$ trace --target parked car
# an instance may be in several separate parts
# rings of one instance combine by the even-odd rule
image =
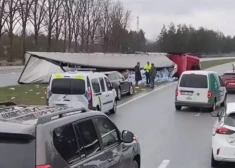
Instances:
[[[211,166],[214,167],[219,167],[221,162],[231,162],[235,163],[235,157],[234,153],[235,149],[235,103],[227,103],[227,105],[220,111],[215,112],[211,113],[213,117],[217,117],[217,119],[213,128],[212,139],[212,147],[211,162]]]
[[[105,112],[116,113],[117,107],[116,92],[107,76],[102,73],[94,72],[65,72],[67,73],[53,74],[50,80],[48,92],[48,96],[49,106],[56,106],[75,107],[79,107],[83,106],[91,110],[95,110]]]
[[[135,135],[131,132],[126,130],[120,132],[115,124],[111,121],[109,117],[102,113],[95,111],[88,111],[83,108],[55,107],[43,106],[1,106],[0,121],[1,130],[0,131],[0,166],[6,168],[14,168],[18,167],[23,168],[62,168],[81,167],[112,168],[116,167],[125,168],[140,168],[141,159],[140,146]]]
[[[223,80],[225,84],[225,86],[227,90],[227,92],[234,92],[235,90],[235,71],[229,71],[225,72],[222,76],[221,74],[221,77]]]
[[[175,102],[175,106],[176,110],[181,110],[182,106],[193,107],[210,108],[211,111],[214,111],[218,105],[224,106],[226,104],[227,96],[227,92],[222,79],[221,78],[217,73],[218,72],[208,71],[198,71],[194,70],[196,71],[187,71],[183,72],[178,82],[176,89]]]
[[[104,73],[109,79],[113,85],[113,88],[115,88],[117,95],[117,99],[120,100],[123,94],[124,96],[124,94],[133,95],[134,93],[134,88],[132,82],[130,81],[125,80],[124,76],[120,73],[116,71],[112,71],[108,72],[104,72]]]

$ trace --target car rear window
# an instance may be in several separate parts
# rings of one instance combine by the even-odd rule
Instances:
[[[53,79],[52,81],[51,88],[51,92],[54,94],[63,94],[70,95],[85,94],[85,81],[81,79],[68,79],[64,78],[66,79]]]
[[[224,78],[235,78],[235,73],[226,73],[221,76]]]
[[[207,88],[208,86],[207,76],[206,75],[190,74],[184,74],[181,79],[180,84],[179,86],[182,87],[197,88]]]
[[[6,136],[2,137],[0,134],[0,168],[18,168],[16,167],[23,168],[31,168],[36,167],[35,154],[35,140],[19,139],[18,138],[11,135],[9,136],[11,137]]]
[[[231,114],[226,117],[224,122],[225,122],[226,125],[230,126],[235,127],[235,112]]]

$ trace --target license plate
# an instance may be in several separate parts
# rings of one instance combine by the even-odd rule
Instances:
[[[67,107],[67,105],[65,104],[55,104],[55,106],[62,107]]]
[[[190,96],[194,93],[190,92],[181,92],[182,95],[190,95]]]
[[[185,99],[189,100],[192,100],[192,97],[188,97]]]

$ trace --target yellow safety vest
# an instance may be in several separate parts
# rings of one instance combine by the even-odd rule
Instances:
[[[147,65],[145,65],[144,70],[145,68],[146,72],[150,72],[151,68],[151,64]]]

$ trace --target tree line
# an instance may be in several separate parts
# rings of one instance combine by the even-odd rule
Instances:
[[[136,32],[127,30],[130,21],[131,11],[124,8],[120,2],[109,0],[0,0],[0,55],[1,59],[7,59],[8,61],[12,61],[17,58],[24,59],[24,55],[25,51],[38,51],[71,52],[125,52],[130,50],[128,43],[134,42],[129,37],[136,36]],[[144,35],[142,30],[142,39]],[[133,44],[129,46],[133,48]],[[135,47],[139,47],[136,44]]]
[[[204,54],[223,53],[230,53],[235,51],[235,36],[225,36],[222,32],[218,31],[210,30],[203,27],[196,29],[190,25],[191,26],[188,26],[184,24],[180,24],[176,26],[172,23],[167,27],[164,24],[163,26],[157,40],[156,39],[155,51],[164,52],[173,52],[196,53]]]
[[[110,52],[133,53],[138,51],[143,52],[174,52],[211,53],[229,53],[235,51],[235,37],[225,36],[222,32],[210,30],[202,27],[195,29],[194,27],[185,25],[175,25],[172,23],[168,26],[164,25],[155,42],[150,42],[146,39],[144,30],[135,31],[128,30],[131,19],[131,11],[124,8],[121,2],[113,0],[0,0],[0,60],[14,61],[16,59],[22,59],[24,62],[24,55],[25,51],[82,52]]]

